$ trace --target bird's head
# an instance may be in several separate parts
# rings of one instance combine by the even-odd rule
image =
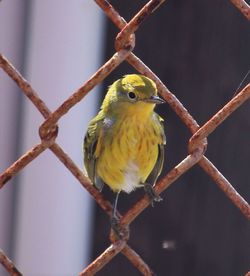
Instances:
[[[103,102],[102,109],[107,112],[114,113],[120,112],[121,113],[132,113],[130,114],[142,113],[146,114],[152,112],[156,104],[160,104],[166,102],[157,95],[157,91],[156,84],[152,80],[142,75],[134,74],[129,74],[131,75],[126,75],[122,78],[116,81],[110,86],[105,98]]]

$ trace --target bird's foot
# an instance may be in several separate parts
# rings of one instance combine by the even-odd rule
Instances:
[[[120,220],[116,215],[113,215],[111,218],[111,227],[115,234],[120,238],[122,238],[122,233],[121,229]]]
[[[144,188],[145,192],[148,196],[150,198],[152,207],[154,206],[154,202],[158,202],[162,201],[162,198],[157,194],[156,193],[153,187],[153,186],[148,183],[144,183]]]
[[[111,227],[113,231],[114,235],[115,233],[116,238],[124,240],[128,240],[129,232],[128,228],[126,227],[122,227],[121,223],[120,225],[120,220],[118,216],[117,215],[113,215],[111,218]]]

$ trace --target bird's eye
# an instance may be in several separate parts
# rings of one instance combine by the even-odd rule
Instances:
[[[136,94],[133,92],[129,92],[128,95],[129,99],[134,100],[136,99]]]

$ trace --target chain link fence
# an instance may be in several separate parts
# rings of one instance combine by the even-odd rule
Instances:
[[[57,122],[79,102],[97,85],[101,82],[117,67],[124,61],[128,62],[132,66],[141,74],[145,75],[155,81],[157,85],[159,93],[166,101],[190,131],[192,135],[188,143],[189,154],[160,180],[158,182],[155,187],[156,192],[160,194],[178,179],[182,175],[196,164],[198,164],[224,193],[249,221],[250,217],[250,206],[234,188],[230,183],[205,155],[207,144],[207,137],[230,115],[245,102],[250,98],[250,84],[247,85],[208,121],[203,126],[199,126],[195,119],[188,112],[179,100],[168,89],[161,81],[133,52],[135,44],[135,36],[134,34],[144,20],[160,7],[164,0],[151,0],[127,23],[119,14],[109,2],[105,0],[94,0],[106,14],[113,23],[121,30],[117,36],[115,42],[116,53],[81,87],[67,99],[54,111],[50,111],[45,102],[41,100],[38,94],[32,87],[12,65],[7,58],[0,54],[0,66],[9,77],[18,85],[21,90],[35,106],[45,119],[39,129],[39,134],[42,141],[33,147],[17,160],[0,175],[0,188],[7,184],[9,180],[23,169],[45,150],[50,150],[75,177],[79,182],[93,197],[103,210],[110,216],[112,208],[111,203],[104,198],[93,186],[90,181],[76,165],[72,160],[56,142],[58,131]],[[111,245],[85,269],[78,274],[82,276],[93,275],[99,271],[119,253],[123,254],[143,275],[154,275],[152,270],[128,243],[129,237],[129,226],[138,215],[151,204],[146,195],[137,202],[121,217],[121,226],[126,234],[124,240],[118,240],[111,230],[110,237]],[[22,275],[4,252],[0,250],[0,262],[10,275]],[[250,7],[245,1],[239,0],[231,0],[232,4],[250,21]]]

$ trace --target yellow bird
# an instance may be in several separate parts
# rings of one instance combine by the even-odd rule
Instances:
[[[157,95],[157,89],[155,83],[150,79],[142,75],[134,74],[130,74],[114,82],[109,88],[100,110],[96,117],[92,119],[88,127],[84,140],[84,163],[89,177],[97,189],[101,191],[104,184],[108,185],[117,195],[114,202],[111,223],[112,228],[117,232],[118,219],[116,212],[118,196],[121,191],[128,193],[140,187],[144,187],[152,202],[162,200],[153,190],[153,186],[162,170],[164,157],[164,147],[166,140],[163,125],[163,120],[154,110],[156,104],[160,104],[166,102]]]

